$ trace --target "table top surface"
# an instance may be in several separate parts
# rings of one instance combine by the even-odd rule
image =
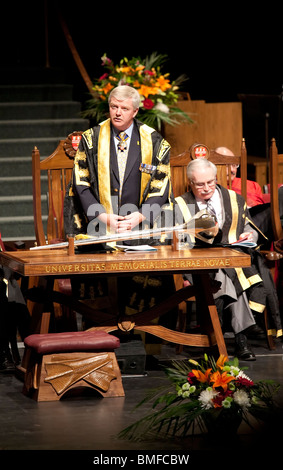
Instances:
[[[80,274],[96,274],[111,273],[115,274],[137,272],[169,272],[180,273],[190,271],[194,271],[224,269],[251,266],[251,261],[249,255],[228,247],[216,247],[187,249],[176,251],[170,246],[158,246],[156,251],[148,252],[126,252],[116,251],[109,253],[95,253],[87,254],[76,253],[70,256],[67,249],[52,249],[5,252],[0,252],[0,263],[23,276],[53,276],[58,277]]]

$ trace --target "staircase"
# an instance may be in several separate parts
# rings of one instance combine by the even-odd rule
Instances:
[[[84,130],[89,127],[89,121],[80,117],[81,103],[73,99],[74,86],[65,82],[62,70],[39,69],[17,70],[10,69],[2,73],[0,88],[0,227],[3,241],[18,240],[35,240],[33,220],[31,152],[36,145],[43,159],[54,151],[61,139],[66,138],[68,134],[74,131]],[[47,206],[46,201],[47,181],[42,180],[42,208],[45,221],[47,218]]]

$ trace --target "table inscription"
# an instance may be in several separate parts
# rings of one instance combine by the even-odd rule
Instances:
[[[61,264],[47,265],[45,267],[46,274],[67,273],[65,274],[74,273],[96,273],[105,271],[110,272],[128,271],[159,270],[191,269],[214,268],[229,268],[232,264],[230,259],[215,258],[207,259],[200,258],[202,259],[160,260],[143,260],[110,262],[106,263],[105,262],[97,263],[92,262],[88,263]]]

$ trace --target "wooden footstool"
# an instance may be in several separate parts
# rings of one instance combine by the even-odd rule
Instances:
[[[53,333],[47,334],[33,334],[25,338],[25,353],[26,371],[24,381],[23,393],[38,401],[53,401],[58,400],[67,392],[76,387],[89,387],[97,391],[104,397],[121,397],[125,396],[119,367],[114,350],[120,346],[119,339],[103,331],[92,331]]]

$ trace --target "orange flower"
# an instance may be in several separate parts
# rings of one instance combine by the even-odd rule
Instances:
[[[141,72],[145,67],[144,65],[140,65],[136,67],[135,71],[137,72]]]
[[[139,85],[139,83],[135,81],[134,86],[141,86],[138,88],[138,92],[143,96],[146,98],[148,98],[149,95],[153,95],[157,94],[159,90],[155,87],[151,87],[143,85]]]
[[[235,377],[231,376],[227,376],[227,372],[222,373],[222,375],[218,370],[211,375],[210,380],[211,382],[215,382],[213,384],[213,388],[222,387],[224,391],[226,391],[228,386],[228,383],[233,380],[235,380]]]
[[[209,379],[210,373],[212,369],[210,368],[205,371],[205,373],[204,373],[199,370],[192,370],[192,372],[195,376],[199,382],[204,382],[202,383],[208,382],[209,384]]]
[[[221,369],[223,369],[225,363],[228,359],[228,357],[222,354],[221,354],[218,359],[216,363],[216,366]]]
[[[118,73],[131,74],[133,74],[134,70],[129,66],[121,66],[123,67],[119,67],[116,69]]]
[[[167,79],[162,75],[156,80],[158,86],[160,87],[162,91],[165,91],[166,89],[171,88],[170,81]]]
[[[104,87],[103,86],[103,91],[105,95],[109,94],[107,93],[110,92],[111,89],[115,87],[109,83]]]

